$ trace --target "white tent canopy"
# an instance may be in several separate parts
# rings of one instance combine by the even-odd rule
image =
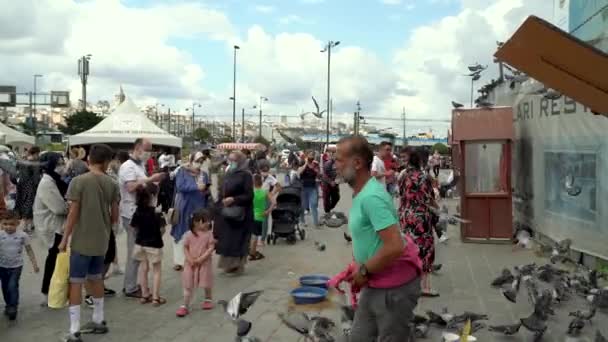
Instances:
[[[22,133],[7,126],[1,123],[0,124],[0,136],[3,135],[4,137],[3,143],[13,145],[27,144],[34,145],[35,143],[35,138],[26,134]]]
[[[129,98],[126,98],[110,115],[94,127],[84,132],[69,137],[69,143],[71,146],[80,145],[86,145],[100,143],[132,143],[138,138],[147,138],[155,145],[167,146],[181,148],[182,146],[182,139],[174,136],[164,131],[147,118]]]

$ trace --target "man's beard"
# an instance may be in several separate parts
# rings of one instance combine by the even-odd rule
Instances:
[[[356,170],[351,165],[343,170],[342,175],[343,180],[352,187],[353,187],[354,183],[356,179]]]

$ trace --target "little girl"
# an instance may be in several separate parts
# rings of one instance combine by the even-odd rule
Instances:
[[[193,214],[190,227],[190,231],[184,235],[184,252],[186,261],[182,277],[184,296],[184,303],[176,312],[177,317],[183,317],[189,314],[189,310],[193,289],[197,287],[205,290],[205,299],[202,304],[202,310],[213,310],[212,292],[213,282],[213,276],[212,255],[215,251],[215,241],[213,236],[212,227],[211,212],[206,209],[200,209]]]
[[[133,258],[140,262],[139,269],[139,285],[141,286],[142,296],[140,301],[143,305],[152,302],[154,306],[159,306],[166,303],[166,299],[160,297],[161,267],[163,242],[162,238],[164,231],[165,222],[161,213],[156,213],[156,206],[157,196],[159,188],[153,183],[148,183],[137,188],[136,193],[136,203],[137,207],[130,224],[136,231],[136,237]],[[151,294],[148,285],[148,276],[150,265],[152,265],[153,277],[153,289]]]

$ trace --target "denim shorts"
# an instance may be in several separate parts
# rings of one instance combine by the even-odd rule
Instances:
[[[70,281],[72,283],[82,283],[86,280],[103,280],[104,264],[104,256],[88,256],[82,255],[75,251],[71,251],[70,258],[70,265],[69,269]]]

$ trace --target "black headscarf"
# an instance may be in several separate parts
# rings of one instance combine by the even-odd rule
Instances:
[[[54,180],[59,191],[62,197],[65,197],[68,187],[68,185],[57,172],[55,172],[56,167],[63,158],[61,154],[54,152],[47,152],[42,154],[40,158],[41,165],[43,172],[47,174]]]

